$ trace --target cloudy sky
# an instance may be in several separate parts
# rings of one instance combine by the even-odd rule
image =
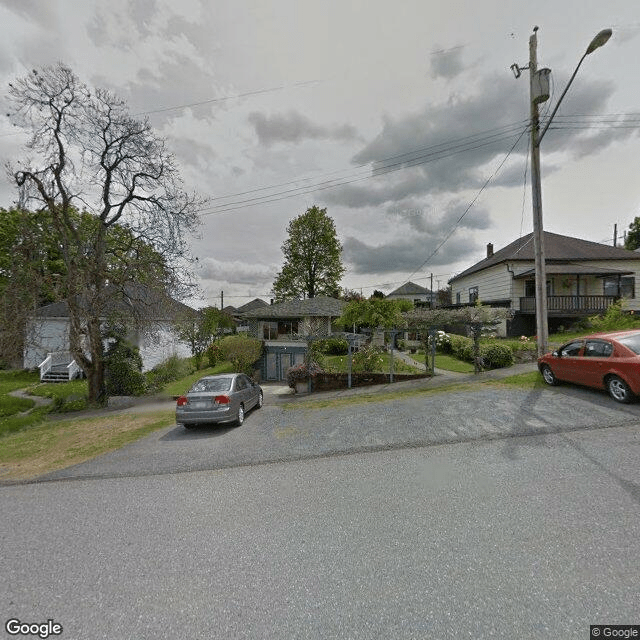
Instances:
[[[640,17],[637,0],[395,0],[268,0],[109,0],[0,0],[0,104],[3,108],[8,82],[33,68],[62,61],[90,85],[109,88],[126,100],[132,113],[146,116],[178,157],[186,187],[211,199],[201,214],[200,238],[192,240],[204,297],[193,305],[225,303],[239,306],[257,296],[268,299],[275,274],[281,266],[287,222],[314,204],[326,208],[335,221],[347,269],[342,285],[369,295],[375,288],[387,292],[410,279],[425,286],[445,286],[448,279],[485,256],[488,241],[498,249],[532,229],[527,126],[529,83],[527,70],[516,81],[509,66],[528,64],[530,34],[538,25],[538,66],[552,68],[552,99],[540,108],[548,115],[594,34],[609,26],[614,32],[610,42],[586,58],[541,146],[544,222],[549,231],[612,244],[615,223],[620,234],[640,212],[640,87],[637,64],[640,59]],[[0,121],[0,158],[3,163],[20,155],[23,140],[3,115]],[[0,206],[11,207],[17,195],[4,175],[0,183]]]

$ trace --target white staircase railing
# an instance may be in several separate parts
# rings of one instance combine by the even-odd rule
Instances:
[[[48,353],[46,358],[38,367],[40,371],[40,380],[42,381],[45,377],[47,373],[51,371],[54,367],[64,365],[66,368],[66,376],[69,380],[73,379],[79,375],[81,369],[69,351],[61,351],[57,352],[52,352]]]

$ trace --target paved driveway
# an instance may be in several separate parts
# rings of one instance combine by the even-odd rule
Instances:
[[[137,442],[88,462],[49,474],[42,479],[149,475],[225,468],[348,453],[422,446],[426,445],[569,431],[578,429],[636,425],[640,423],[640,404],[619,405],[603,393],[570,386],[527,391],[482,385],[472,390],[418,395],[403,399],[360,403],[321,409],[305,408],[300,404],[285,405],[268,391],[264,408],[249,413],[242,427],[212,426],[188,431],[176,425],[160,430]]]

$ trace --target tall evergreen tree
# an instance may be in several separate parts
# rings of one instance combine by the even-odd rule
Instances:
[[[327,215],[327,210],[313,206],[289,223],[287,230],[289,237],[282,246],[285,262],[282,269],[277,275],[273,285],[273,291],[277,301],[306,297],[312,298],[321,295],[338,297],[340,290],[340,281],[345,270],[341,258],[342,246],[338,240],[334,220]]]

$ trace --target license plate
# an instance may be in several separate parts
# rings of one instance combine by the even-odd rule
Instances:
[[[190,405],[195,409],[203,409],[209,407],[210,405],[209,403],[205,401],[200,401],[202,402],[194,402]]]

